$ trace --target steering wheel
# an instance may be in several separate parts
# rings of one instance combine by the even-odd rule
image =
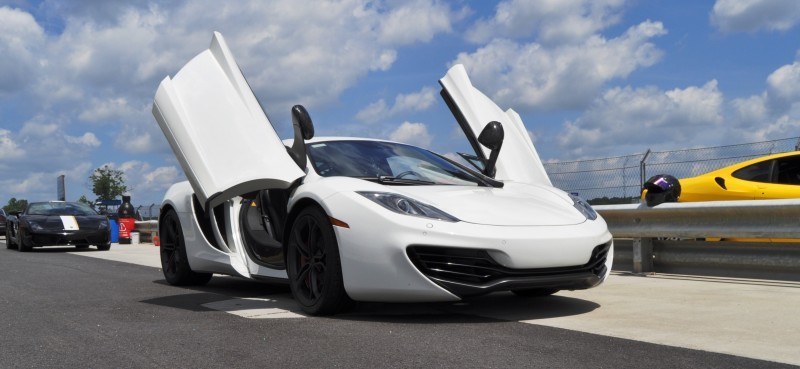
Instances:
[[[410,175],[414,175],[419,178],[421,179],[424,178],[421,174],[417,172],[412,170],[408,170],[400,173],[395,176],[395,178],[399,179],[404,177],[405,176]]]

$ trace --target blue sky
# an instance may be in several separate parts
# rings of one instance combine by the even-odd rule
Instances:
[[[66,174],[68,200],[91,194],[87,178],[94,168],[107,164],[125,171],[135,204],[159,202],[170,184],[185,178],[149,111],[158,82],[208,46],[213,30],[224,34],[243,70],[282,137],[291,137],[289,110],[293,104],[305,104],[314,119],[318,135],[347,135],[386,138],[417,144],[441,153],[468,152],[470,148],[438,94],[438,80],[452,64],[464,63],[475,85],[503,107],[519,111],[543,160],[567,160],[623,155],[649,149],[660,150],[730,144],[800,136],[800,4],[796,0],[638,1],[611,0],[473,1],[378,1],[346,0],[334,2],[260,1],[0,1],[0,204],[10,197],[43,200],[55,198],[57,175]]]

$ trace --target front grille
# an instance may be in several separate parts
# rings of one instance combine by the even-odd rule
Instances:
[[[425,275],[439,280],[477,285],[489,283],[499,279],[554,276],[589,272],[598,277],[602,277],[606,270],[605,263],[611,246],[611,242],[598,246],[593,249],[589,262],[583,265],[563,267],[528,269],[513,269],[505,267],[496,262],[486,250],[429,246],[410,246],[407,250],[410,259],[419,270]]]

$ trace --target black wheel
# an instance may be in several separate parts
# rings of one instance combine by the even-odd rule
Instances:
[[[289,237],[287,249],[287,271],[293,296],[300,305],[303,311],[312,315],[330,315],[343,311],[352,305],[352,300],[347,296],[343,283],[338,246],[334,232],[327,215],[324,211],[316,207],[308,207],[300,212],[292,226]]]
[[[18,251],[23,252],[27,252],[32,250],[32,246],[26,243],[25,240],[23,232],[21,228],[18,228],[16,233],[17,237],[17,247]]]
[[[109,243],[105,244],[101,244],[97,245],[96,246],[99,251],[106,251],[110,249],[111,248],[111,244]]]
[[[188,262],[183,235],[178,216],[176,212],[170,209],[159,224],[159,233],[161,237],[160,255],[163,273],[167,282],[172,285],[205,285],[212,277],[212,273],[202,273],[192,271]]]
[[[512,292],[518,296],[525,297],[539,297],[548,296],[553,294],[559,291],[558,289],[546,288],[534,288],[530,289],[520,289],[512,290]]]
[[[6,243],[7,249],[14,249],[16,248],[16,244],[13,242],[12,241],[10,235],[11,231],[10,230],[10,226],[7,226],[5,234],[6,239]]]

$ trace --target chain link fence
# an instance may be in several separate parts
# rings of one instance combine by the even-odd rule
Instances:
[[[594,205],[605,204],[638,202],[641,187],[644,181],[654,174],[669,174],[679,178],[692,177],[749,159],[782,152],[797,150],[800,142],[798,137],[784,139],[742,144],[668,151],[647,151],[643,153],[614,157],[587,160],[544,163],[544,167],[555,187],[580,195]]]
[[[158,220],[160,209],[160,205],[155,203],[148,205],[141,205],[136,208],[137,219],[142,221],[147,220]]]

